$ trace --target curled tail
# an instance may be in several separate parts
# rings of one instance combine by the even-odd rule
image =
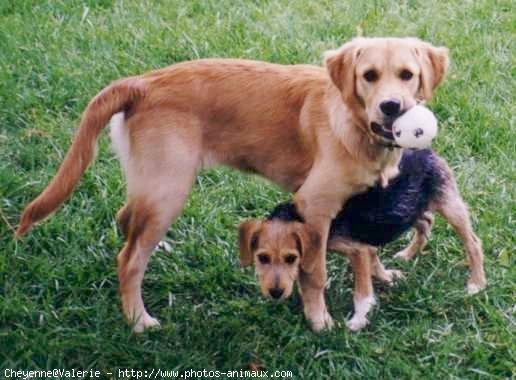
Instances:
[[[19,237],[23,235],[37,222],[45,218],[58,208],[70,195],[94,157],[98,136],[108,123],[113,114],[129,109],[133,103],[144,96],[144,88],[137,78],[127,78],[113,83],[104,89],[91,100],[83,114],[79,127],[72,144],[63,161],[57,173],[43,192],[26,207],[21,217],[15,237]]]

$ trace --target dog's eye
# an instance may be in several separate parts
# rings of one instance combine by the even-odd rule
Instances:
[[[374,70],[367,70],[363,75],[364,79],[369,82],[373,82],[377,80],[378,79],[378,75],[376,71]]]
[[[412,79],[413,75],[414,74],[410,71],[405,69],[406,70],[402,70],[400,74],[400,78],[405,81]]]
[[[260,254],[257,256],[260,263],[263,264],[268,264],[270,263],[270,259],[269,255],[265,254]]]
[[[291,264],[295,263],[296,259],[297,261],[297,256],[293,254],[292,254],[285,256],[285,261],[287,264]]]

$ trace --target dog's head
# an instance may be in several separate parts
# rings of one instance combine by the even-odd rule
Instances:
[[[406,110],[420,102],[430,101],[434,90],[442,81],[447,71],[449,63],[447,48],[437,47],[415,38],[356,38],[336,50],[326,52],[325,57],[326,67],[333,83],[339,90],[343,100],[357,117],[362,121],[361,127],[365,128],[367,133],[380,140],[392,140],[392,122]]]
[[[243,267],[254,264],[260,284],[261,291],[264,296],[276,299],[285,299],[291,295],[294,283],[298,276],[300,270],[310,271],[313,266],[315,256],[321,245],[321,239],[319,233],[307,224],[296,221],[285,221],[273,219],[271,220],[250,220],[242,223],[239,228],[240,261]]]

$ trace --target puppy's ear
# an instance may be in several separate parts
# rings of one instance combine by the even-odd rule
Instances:
[[[363,39],[359,38],[356,38],[340,47],[339,49],[327,51],[324,56],[325,65],[329,75],[333,83],[340,91],[344,100],[349,101],[354,98],[355,90],[355,63],[360,53],[360,48],[363,43]]]
[[[444,47],[436,47],[428,43],[415,39],[415,52],[420,64],[420,91],[423,98],[428,101],[432,98],[434,90],[443,80],[448,70],[449,62],[448,49]]]
[[[297,223],[298,225],[293,233],[296,240],[297,248],[301,256],[300,265],[304,272],[309,273],[313,272],[317,259],[318,253],[321,249],[322,241],[320,233],[313,227],[306,223]]]
[[[253,255],[254,251],[258,248],[260,230],[263,222],[261,220],[253,219],[244,222],[240,224],[239,229],[239,239],[240,261],[240,266],[245,267],[251,265],[253,262]]]

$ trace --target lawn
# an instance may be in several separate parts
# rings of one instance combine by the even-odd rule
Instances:
[[[106,372],[122,368],[201,369],[234,370],[258,364],[266,370],[292,370],[296,379],[393,378],[510,378],[516,376],[515,324],[516,274],[514,261],[516,223],[516,185],[515,74],[514,65],[516,9],[512,1],[308,1],[182,1],[0,0],[0,369],[16,369],[91,368]],[[430,105],[440,119],[440,133],[433,147],[454,167],[462,194],[470,206],[476,232],[483,240],[489,289],[471,298],[463,291],[467,275],[461,243],[447,224],[439,218],[426,251],[412,263],[399,263],[391,258],[409,237],[383,249],[382,258],[388,266],[401,268],[407,275],[394,289],[376,288],[379,304],[371,315],[371,324],[360,333],[350,333],[343,324],[352,311],[351,272],[345,259],[330,253],[327,298],[330,311],[339,325],[332,331],[316,335],[309,330],[297,295],[286,303],[274,303],[261,298],[252,269],[240,270],[235,231],[240,220],[264,215],[277,203],[290,196],[262,179],[223,169],[204,172],[198,179],[183,214],[166,236],[174,253],[157,252],[151,261],[144,281],[144,298],[151,313],[162,321],[162,329],[134,336],[122,317],[118,295],[115,257],[123,242],[113,217],[124,201],[125,189],[119,165],[103,133],[97,159],[70,200],[52,217],[19,242],[12,241],[12,231],[25,204],[42,190],[54,174],[69,145],[81,113],[89,99],[112,80],[189,59],[205,57],[243,57],[282,63],[321,63],[323,51],[338,46],[358,33],[367,36],[415,36],[450,48],[452,63],[448,78]]]

